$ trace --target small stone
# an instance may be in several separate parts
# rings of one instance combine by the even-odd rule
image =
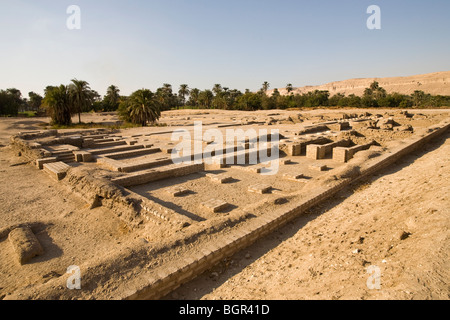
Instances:
[[[405,240],[411,236],[411,233],[403,231],[403,232],[400,233],[399,239],[403,241],[404,240]]]
[[[246,259],[250,259],[251,257],[250,253],[247,253],[245,256]]]
[[[361,262],[361,265],[364,267],[371,264],[370,262],[363,259]]]
[[[274,204],[277,205],[281,205],[286,203],[289,201],[285,198],[278,198],[274,200]]]
[[[31,259],[37,256],[44,254],[44,250],[36,237],[32,231],[29,227],[21,227],[13,230],[9,233],[8,237],[13,249],[15,252],[18,260],[21,265],[28,263]]]

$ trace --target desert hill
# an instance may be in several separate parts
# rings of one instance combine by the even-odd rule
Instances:
[[[376,78],[353,79],[328,83],[323,85],[315,86],[309,86],[294,88],[293,93],[296,94],[302,94],[317,90],[325,90],[329,91],[331,96],[339,93],[347,95],[354,94],[359,96],[363,95],[365,88],[369,87],[374,80],[389,93],[396,92],[403,94],[412,94],[415,90],[420,90],[433,95],[450,95],[450,71],[443,71],[445,72],[440,72],[404,77]],[[287,94],[287,91],[284,87],[277,90],[283,95]],[[271,95],[274,90],[270,90],[267,94]]]

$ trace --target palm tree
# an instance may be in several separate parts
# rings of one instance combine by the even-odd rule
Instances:
[[[194,107],[198,106],[199,101],[199,97],[200,91],[198,88],[195,88],[190,90],[190,99],[189,103],[193,105]]]
[[[157,89],[156,95],[157,95],[159,101],[161,106],[164,110],[168,110],[169,109],[173,106],[174,102],[174,97],[172,87],[172,85],[164,82],[163,87]]]
[[[182,104],[185,105],[186,105],[186,96],[189,95],[189,88],[187,84],[181,84],[178,93],[182,100]]]
[[[213,92],[210,90],[205,90],[199,93],[199,103],[203,106],[207,108],[211,108],[211,106],[214,96]]]
[[[160,118],[161,114],[159,103],[157,101],[154,94],[150,90],[146,89],[142,89],[135,92],[130,96],[128,108],[131,119],[133,123],[140,124],[143,126],[146,126],[148,122],[154,123]]]
[[[386,91],[384,88],[380,87],[378,82],[376,81],[374,81],[370,86],[370,87],[365,89],[364,94],[365,97],[372,97],[377,100],[378,99],[386,97],[387,92]]]
[[[425,93],[424,91],[416,90],[411,96],[413,100],[414,104],[415,107],[420,106],[423,102],[425,97]]]
[[[221,94],[223,90],[222,86],[219,84],[215,84],[212,90],[215,94],[217,96]]]
[[[266,81],[265,81],[262,86],[262,91],[266,94],[270,86],[270,84]]]
[[[107,96],[109,96],[112,100],[114,102],[118,102],[120,98],[119,92],[120,94],[120,89],[116,86],[114,85],[112,85],[108,87],[107,92]]]
[[[376,81],[374,81],[370,86],[370,88],[372,91],[373,92],[379,89],[379,83]]]
[[[173,94],[172,85],[167,83],[164,83],[163,86],[163,90],[167,95],[171,95]]]
[[[120,91],[118,87],[114,85],[112,85],[108,87],[106,95],[104,99],[104,103],[106,111],[114,111],[118,109],[118,106],[120,102]]]
[[[71,125],[71,102],[69,86],[61,85],[58,87],[48,86],[45,90],[45,97],[43,101],[44,106],[50,114],[53,123],[59,125]]]
[[[72,79],[72,83],[69,87],[70,95],[73,109],[78,115],[79,119],[79,123],[81,123],[81,113],[88,110],[88,108],[92,105],[93,101],[93,97],[92,92],[89,86],[88,82],[82,80]]]
[[[286,89],[288,94],[292,92],[293,90],[293,85],[289,83],[288,85],[287,83]]]

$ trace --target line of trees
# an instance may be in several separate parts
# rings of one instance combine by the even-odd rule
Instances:
[[[186,84],[181,85],[175,93],[171,85],[166,83],[154,92],[147,89],[137,90],[129,96],[122,96],[118,87],[114,85],[108,87],[106,95],[102,98],[96,91],[91,89],[88,82],[81,80],[73,79],[69,85],[51,86],[46,87],[44,97],[31,91],[27,98],[23,98],[21,92],[14,88],[0,91],[0,115],[16,116],[19,112],[44,110],[51,117],[54,124],[63,125],[70,125],[72,117],[78,114],[78,119],[81,124],[81,112],[117,111],[122,120],[144,126],[158,121],[162,111],[180,108],[220,109],[229,110],[243,110],[247,111],[298,108],[335,107],[370,108],[385,107],[389,108],[434,107],[450,106],[450,96],[431,95],[421,91],[416,91],[410,95],[395,93],[388,94],[384,88],[380,87],[378,82],[374,82],[367,88],[362,96],[337,94],[331,97],[329,91],[315,91],[302,94],[294,93],[293,85],[289,83],[285,87],[287,94],[281,95],[278,89],[274,89],[270,95],[268,93],[270,85],[267,81],[263,83],[260,90],[252,93],[248,88],[243,92],[216,84],[211,89],[201,90],[197,88],[191,88]]]
[[[6,90],[0,90],[0,116],[17,116],[21,112],[31,111],[38,112],[42,103],[43,97],[38,94],[33,92],[29,92],[28,98],[23,98],[21,91],[15,88],[11,88]]]
[[[89,111],[95,103],[101,101],[100,96],[96,91],[91,89],[88,82],[81,80],[73,79],[69,85],[51,86],[47,86],[44,91],[45,95],[42,102],[42,107],[52,119],[52,124],[63,125],[68,125],[72,124],[72,116],[78,114],[79,123],[81,123],[81,113]]]
[[[302,94],[294,94],[294,89],[291,83],[286,85],[286,89],[287,95],[281,95],[278,89],[274,89],[271,95],[267,95],[270,85],[266,80],[258,92],[250,92],[248,89],[243,93],[238,90],[232,90],[217,84],[210,90],[189,89],[186,85],[179,88],[189,95],[189,99],[185,100],[185,94],[182,101],[186,101],[182,106],[193,108],[209,108],[233,110],[246,110],[248,111],[278,109],[301,108],[334,107],[372,108],[383,107],[390,108],[435,107],[450,106],[450,96],[434,96],[421,91],[416,91],[410,95],[405,95],[397,93],[392,93],[388,94],[384,88],[380,87],[378,82],[374,82],[365,91],[362,97],[351,94],[347,96],[339,93],[331,97],[329,91],[315,91]]]

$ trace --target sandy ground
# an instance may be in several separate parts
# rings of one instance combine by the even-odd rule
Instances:
[[[410,156],[366,182],[340,194],[332,200],[231,258],[169,295],[167,299],[347,299],[448,299],[450,294],[448,269],[449,241],[449,170],[450,138],[448,134],[431,144],[425,149]],[[8,147],[9,137],[21,131],[42,130],[42,124],[48,123],[48,118],[26,119],[0,119],[0,227],[26,222],[41,222],[42,226],[37,225],[36,236],[45,248],[46,254],[23,266],[18,265],[8,241],[0,238],[0,299],[24,287],[46,282],[65,273],[70,265],[79,265],[114,252],[125,251],[136,238],[113,213],[102,207],[90,210],[84,201],[65,189],[43,172],[28,164]],[[173,111],[164,114],[162,121],[171,124],[186,123],[193,120],[208,120],[212,123],[232,123],[229,112],[208,112]],[[381,271],[381,290],[369,290],[367,286],[367,268],[374,265]],[[112,115],[82,115],[83,122],[95,122],[116,121]],[[250,120],[264,120],[275,111],[258,113],[236,113],[236,117],[246,117]],[[276,111],[281,117],[296,114],[283,111]],[[310,111],[321,115],[323,110]],[[428,113],[441,113],[443,110],[435,110]],[[131,129],[130,134],[140,129]]]

